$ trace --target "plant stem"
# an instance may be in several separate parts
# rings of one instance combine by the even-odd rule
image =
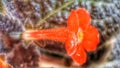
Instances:
[[[48,12],[48,16],[47,14],[42,20],[39,20],[36,26],[38,29],[41,25],[42,24],[47,20],[45,19],[47,19],[51,16],[55,14],[61,10],[69,5],[75,1],[76,0],[72,0],[66,3],[62,6],[57,9],[54,10],[49,13]]]

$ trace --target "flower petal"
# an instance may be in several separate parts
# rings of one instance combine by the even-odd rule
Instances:
[[[84,38],[81,44],[82,46],[83,44],[83,48],[84,47],[86,51],[91,52],[89,51],[94,51],[96,48],[99,42],[99,34],[98,30],[93,26],[92,25],[88,26],[88,27],[84,32]]]
[[[65,47],[68,55],[70,56],[76,52],[77,44],[76,46],[77,42],[76,44],[77,39],[76,41],[77,38],[73,36],[75,35],[72,35],[72,33],[69,33],[68,37],[65,43]]]
[[[78,63],[82,65],[83,64],[86,62],[87,56],[85,52],[83,47],[81,46],[79,46],[75,53],[72,55],[72,59]]]
[[[91,19],[90,15],[86,9],[85,8],[81,8],[77,10],[77,13],[79,21],[79,26],[83,29],[85,29],[89,24],[90,26]]]
[[[77,15],[77,12],[74,10],[72,10],[68,18],[68,21],[67,26],[70,31],[77,32],[79,27],[79,23]]]

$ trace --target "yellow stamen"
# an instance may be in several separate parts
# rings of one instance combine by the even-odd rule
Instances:
[[[82,42],[81,41],[83,40],[83,36],[84,36],[82,31],[80,30],[79,30],[77,35],[78,37],[78,41]]]

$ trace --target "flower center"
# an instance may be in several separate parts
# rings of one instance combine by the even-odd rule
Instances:
[[[78,38],[78,40],[80,43],[83,39],[83,35],[84,37],[83,32],[81,29],[79,29],[77,34]]]

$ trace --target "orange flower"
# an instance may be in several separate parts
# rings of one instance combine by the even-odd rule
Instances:
[[[5,62],[5,56],[4,55],[0,55],[0,68],[12,68],[12,66]]]
[[[73,33],[73,37],[72,35],[68,37],[68,40],[66,42],[66,48],[68,55],[69,55],[73,58],[72,59],[81,64],[85,63],[86,61],[87,56],[86,55],[86,51],[88,52],[93,51],[95,50],[99,42],[99,33],[97,29],[93,26],[90,24],[91,20],[89,13],[83,8],[81,8],[77,10],[73,10],[69,16],[68,19],[68,27],[67,27],[69,30],[70,31]]]
[[[45,39],[59,41],[63,42],[67,45],[65,45],[66,49],[68,55],[72,57],[72,59],[82,65],[83,64],[86,62],[86,57],[87,59],[86,52],[94,51],[96,49],[99,42],[99,33],[97,29],[93,26],[90,24],[91,20],[89,13],[83,8],[81,8],[77,10],[72,10],[72,11],[69,16],[68,19],[68,24],[66,28],[49,29],[43,30],[39,30],[27,31],[23,33],[23,38],[26,40],[38,40]]]

